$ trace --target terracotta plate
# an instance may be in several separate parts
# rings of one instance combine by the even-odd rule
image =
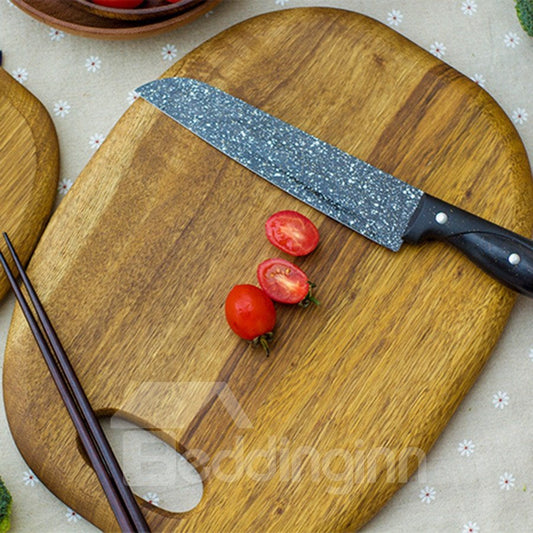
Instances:
[[[173,16],[162,19],[140,21],[136,20],[128,21],[99,16],[88,11],[83,7],[73,2],[67,2],[63,0],[13,0],[14,4],[35,18],[48,25],[67,32],[87,37],[115,40],[124,40],[151,36],[171,30],[191,22],[212,9],[222,1],[220,0],[206,0],[187,11],[178,13]]]

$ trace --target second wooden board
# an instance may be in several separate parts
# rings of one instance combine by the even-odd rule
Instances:
[[[19,252],[20,259],[26,264],[51,214],[57,189],[59,170],[59,148],[56,132],[52,121],[47,111],[40,101],[2,68],[0,68],[0,130],[2,134],[0,138],[0,167],[2,171],[0,179],[0,232],[7,232]],[[0,278],[0,300],[7,292],[10,285],[3,274]],[[1,238],[0,250],[8,256],[6,247]]]

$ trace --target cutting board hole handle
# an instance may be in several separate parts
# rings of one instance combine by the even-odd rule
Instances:
[[[135,423],[115,414],[111,415],[99,416],[99,420],[118,461],[134,494],[153,506],[159,509],[173,513],[184,513],[192,510],[200,503],[204,490],[202,475],[185,457],[159,436],[157,431]],[[78,447],[88,464],[88,459],[84,453],[80,441]]]

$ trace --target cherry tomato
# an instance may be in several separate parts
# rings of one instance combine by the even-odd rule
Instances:
[[[139,6],[144,0],[92,0],[94,4],[115,8],[135,8]]]
[[[259,283],[264,292],[273,300],[281,303],[292,304],[300,303],[305,306],[312,302],[319,304],[312,296],[310,290],[315,285],[311,283],[304,271],[292,263],[284,259],[278,258],[271,258],[259,264],[257,271],[257,275]]]
[[[291,255],[296,256],[301,256],[309,254],[317,247],[319,240],[319,233],[316,227],[307,217],[296,211],[288,210],[284,210],[276,213],[269,217],[265,224],[266,235],[268,239],[274,246]]]
[[[225,304],[225,312],[227,321],[231,329],[241,338],[252,341],[256,344],[261,344],[268,355],[269,353],[268,342],[272,337],[272,332],[274,328],[276,320],[276,312],[272,301],[263,290],[255,286],[247,284],[234,286],[227,296]]]

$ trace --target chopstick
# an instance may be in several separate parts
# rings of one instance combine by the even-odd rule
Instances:
[[[148,526],[105,435],[76,375],[53,327],[6,233],[2,233],[22,281],[37,314],[42,330],[34,316],[3,254],[0,251],[0,261],[35,339],[77,431],[85,451],[94,469],[122,531],[129,532],[150,532]]]

